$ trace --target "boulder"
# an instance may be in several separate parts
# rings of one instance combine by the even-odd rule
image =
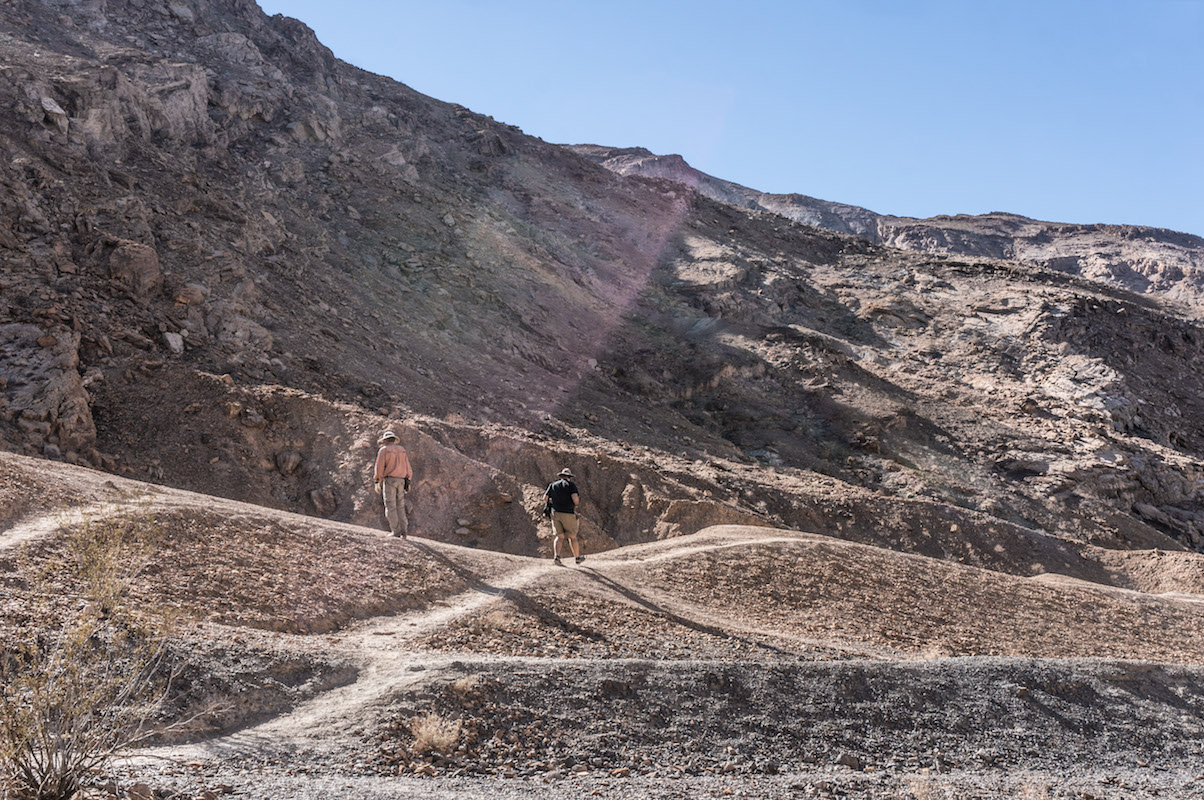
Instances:
[[[67,135],[69,128],[69,118],[66,112],[53,100],[44,96],[40,101],[41,107],[45,115],[46,120],[54,125],[62,134]]]
[[[219,343],[238,350],[248,349],[271,350],[274,343],[271,333],[264,327],[237,311],[242,304],[223,302],[215,303],[212,312],[207,315],[205,321],[208,330]]]
[[[108,268],[110,277],[126,286],[137,296],[147,296],[161,285],[162,277],[158,255],[153,247],[128,240],[121,240],[109,255]]]
[[[338,506],[338,501],[333,489],[328,487],[311,490],[309,493],[309,498],[316,514],[324,517],[329,516],[337,510]]]

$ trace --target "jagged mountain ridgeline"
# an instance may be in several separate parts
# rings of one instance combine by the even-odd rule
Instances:
[[[296,784],[308,771],[339,776],[460,776],[431,796],[527,797],[563,777],[552,796],[719,797],[742,775],[756,796],[1047,797],[1027,777],[1076,767],[1074,797],[1168,797],[1198,773],[1204,702],[1199,692],[1204,581],[1204,329],[1200,321],[1204,240],[1159,229],[1045,223],[1005,214],[908,220],[797,195],[765,195],[638,149],[557,145],[338,60],[301,21],[265,14],[250,0],[0,0],[0,477],[0,644],[91,605],[62,573],[78,537],[115,526],[154,535],[117,600],[166,609],[190,625],[172,639],[185,686],[162,715],[186,720],[215,701],[200,737],[222,737],[172,755],[255,796],[331,796]],[[394,429],[414,462],[409,541],[390,538],[371,478],[377,437]],[[541,495],[563,466],[577,474],[586,562],[554,567]],[[162,780],[196,797],[213,787],[183,767]],[[339,784],[345,797],[394,797],[363,785]]]
[[[945,216],[923,219],[877,214],[864,208],[821,200],[799,194],[768,194],[702,173],[676,155],[658,156],[643,148],[615,148],[592,145],[577,145],[571,148],[621,174],[670,179],[714,199],[753,211],[769,212],[801,223],[861,237],[875,243],[910,251],[1019,261],[1104,282],[1139,293],[1155,293],[1198,312],[1204,287],[1204,241],[1200,237],[1164,229],[1130,225],[1084,225],[1044,222],[1009,213]]]

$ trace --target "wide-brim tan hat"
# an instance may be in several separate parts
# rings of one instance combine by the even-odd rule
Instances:
[[[382,434],[378,440],[378,444],[380,444],[390,440],[399,440],[395,433],[391,430],[387,430]]]
[[[558,474],[558,476],[573,478],[575,477],[571,471],[567,468],[561,470]]]

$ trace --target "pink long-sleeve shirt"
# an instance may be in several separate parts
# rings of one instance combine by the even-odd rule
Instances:
[[[375,464],[374,481],[379,482],[386,477],[396,477],[413,479],[413,472],[406,451],[401,445],[395,444],[383,445],[379,450]]]

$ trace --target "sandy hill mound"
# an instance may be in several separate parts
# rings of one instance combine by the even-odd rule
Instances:
[[[963,771],[934,783],[986,791],[983,770],[1016,779],[1056,769],[1072,753],[1078,785],[1095,786],[1139,774],[1117,764],[1158,763],[1167,781],[1194,757],[1193,738],[1204,726],[1204,697],[1196,697],[1204,598],[1186,593],[1156,595],[1073,579],[1031,578],[819,535],[760,527],[716,526],[691,535],[594,554],[576,567],[421,540],[400,541],[378,532],[9,455],[0,460],[0,492],[15,510],[0,535],[7,624],[22,624],[20,596],[80,529],[115,524],[150,532],[151,554],[129,592],[141,606],[175,609],[184,682],[175,707],[182,714],[216,698],[232,701],[199,743],[169,750],[183,767],[153,769],[162,786],[196,787],[234,780],[246,766],[281,791],[311,791],[287,773],[331,767],[377,776],[363,796],[384,796],[427,774],[460,774],[469,791],[488,791],[494,776],[512,775],[556,793],[559,780],[600,780],[603,794],[616,775],[656,787],[672,774],[707,792],[710,781],[739,776],[769,790],[803,772],[865,798],[906,788],[922,771]],[[437,755],[426,748],[421,720],[455,729],[455,747]],[[1167,554],[1176,577],[1199,569],[1199,555]],[[126,769],[146,777],[148,764],[133,761]],[[1163,556],[1135,553],[1147,567]],[[1040,743],[1060,736],[1056,755]],[[68,604],[76,591],[58,586]]]

